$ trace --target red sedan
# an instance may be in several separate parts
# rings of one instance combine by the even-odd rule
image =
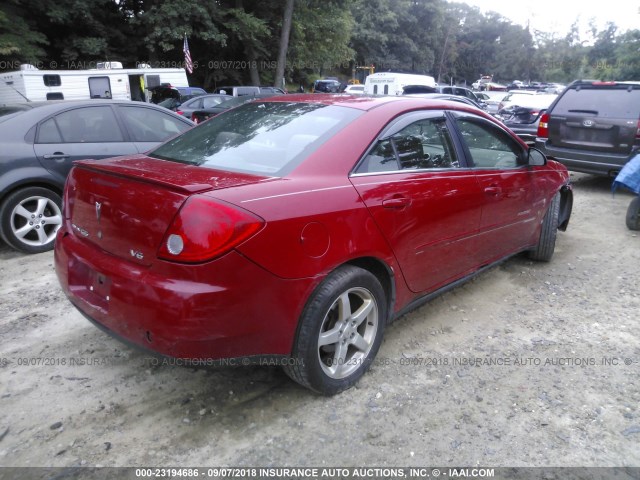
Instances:
[[[413,307],[509,256],[525,251],[533,259],[548,261],[553,254],[557,230],[565,230],[571,213],[572,195],[566,168],[529,147],[493,118],[465,104],[409,98],[316,95],[280,96],[253,102],[221,114],[144,155],[77,162],[67,181],[64,197],[64,221],[55,243],[55,265],[62,287],[73,304],[91,321],[116,337],[161,354],[195,362],[278,362],[294,380],[319,393],[334,394],[354,385],[373,361],[388,323]]]

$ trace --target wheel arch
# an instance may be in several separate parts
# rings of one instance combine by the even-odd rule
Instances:
[[[375,257],[360,257],[347,261],[344,265],[353,265],[369,272],[375,276],[382,286],[385,294],[387,305],[387,317],[384,322],[387,322],[393,317],[394,306],[396,301],[396,295],[395,274],[389,265],[383,261]]]
[[[0,178],[0,204],[4,201],[7,196],[23,188],[37,187],[49,189],[61,197],[63,196],[64,184],[61,185],[52,178],[43,175],[39,169],[28,169],[28,171],[13,171],[11,176],[7,175]]]
[[[572,212],[573,200],[573,195],[571,186],[567,184],[560,189],[560,204],[558,225],[558,229],[562,231],[566,231],[570,218]]]

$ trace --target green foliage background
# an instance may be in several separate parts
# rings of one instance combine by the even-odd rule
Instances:
[[[482,14],[476,7],[439,0],[295,0],[285,73],[287,83],[308,86],[315,78],[330,75],[346,80],[352,77],[355,66],[375,65],[377,71],[402,71],[434,75],[441,83],[469,84],[482,75],[491,73],[496,81],[509,82],[515,79],[530,81],[568,82],[577,78],[640,80],[640,29],[621,33],[613,23],[600,32],[594,27],[582,38],[576,24],[564,36],[536,31],[514,24],[496,12]],[[30,63],[42,68],[91,68],[98,61],[120,61],[129,68],[143,62],[157,66],[179,66],[183,60],[182,43],[184,35],[188,36],[191,54],[196,66],[189,82],[210,89],[223,83],[273,84],[285,3],[281,0],[226,0],[198,2],[187,0],[58,0],[54,3],[43,0],[5,0],[0,8],[0,71],[17,70],[22,63]]]

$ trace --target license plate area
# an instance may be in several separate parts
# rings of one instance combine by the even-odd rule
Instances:
[[[105,313],[108,312],[108,307],[110,299],[111,285],[111,278],[106,275],[96,271],[84,263],[76,260],[71,260],[69,267],[69,288],[76,296],[95,308]]]

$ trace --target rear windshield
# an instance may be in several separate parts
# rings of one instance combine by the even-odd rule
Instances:
[[[303,103],[267,102],[251,102],[217,116],[171,140],[150,153],[151,157],[212,168],[259,175],[284,176],[290,172],[322,144],[360,115],[361,111],[345,107]]]
[[[592,113],[603,118],[623,118],[638,119],[640,111],[640,89],[616,88],[584,88],[576,89],[572,88],[565,91],[564,95],[559,100],[553,111],[554,114],[565,115],[579,113]]]

